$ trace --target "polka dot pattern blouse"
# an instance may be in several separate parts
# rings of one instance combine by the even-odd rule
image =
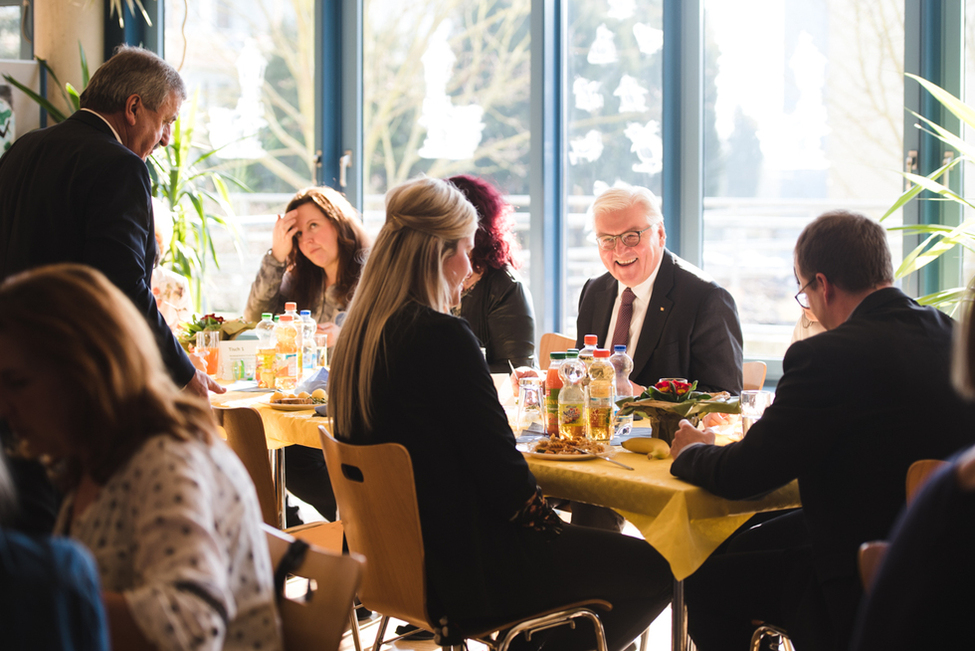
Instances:
[[[263,531],[261,511],[251,480],[237,457],[221,440],[210,446],[197,441],[185,442],[163,435],[149,439],[124,467],[112,477],[86,511],[71,524],[72,496],[64,502],[57,529],[87,545],[98,563],[103,590],[123,592],[135,620],[145,636],[161,650],[278,650],[282,648],[278,615],[275,606],[271,564]]]

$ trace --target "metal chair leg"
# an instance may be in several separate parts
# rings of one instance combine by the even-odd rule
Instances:
[[[358,620],[356,612],[355,604],[354,601],[350,614],[351,632],[355,651],[362,651],[360,639],[360,632],[358,624]]]

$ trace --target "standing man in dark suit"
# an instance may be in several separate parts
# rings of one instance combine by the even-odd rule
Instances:
[[[644,187],[612,188],[597,197],[592,207],[595,235],[602,261],[608,273],[587,282],[581,293],[577,323],[577,346],[581,347],[585,334],[596,334],[603,347],[610,349],[616,344],[625,344],[635,364],[630,380],[642,386],[654,384],[662,377],[681,377],[697,382],[700,390],[740,393],[742,386],[742,334],[734,299],[700,270],[665,249],[666,235],[662,217],[655,196]]]
[[[857,574],[856,553],[862,541],[885,538],[905,500],[905,476],[910,463],[921,458],[943,458],[974,441],[969,429],[955,425],[966,409],[950,383],[952,320],[931,307],[923,307],[892,286],[893,274],[884,228],[856,212],[833,211],[816,218],[800,235],[794,252],[799,304],[810,309],[828,331],[794,344],[787,350],[774,402],[742,441],[721,447],[713,445],[714,437],[683,422],[672,447],[672,474],[732,500],[758,495],[798,479],[803,508],[736,534],[725,547],[685,582],[689,629],[700,651],[746,648],[756,619],[784,627],[799,649],[846,649],[862,592]]]
[[[171,127],[187,94],[178,72],[155,54],[140,48],[122,46],[92,77],[80,99],[81,109],[61,124],[26,134],[0,159],[0,279],[36,266],[65,261],[84,263],[99,269],[128,296],[147,318],[173,381],[204,397],[208,390],[224,391],[203,372],[196,370],[158,311],[149,283],[157,252],[151,202],[151,182],[145,160],[157,146],[168,144]]]

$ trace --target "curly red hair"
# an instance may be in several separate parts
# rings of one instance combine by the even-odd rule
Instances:
[[[478,227],[474,240],[474,247],[470,254],[471,264],[475,272],[481,273],[488,267],[498,269],[507,264],[515,268],[519,266],[514,256],[519,248],[513,232],[512,208],[504,199],[500,190],[489,181],[470,175],[458,175],[445,179],[460,190],[475,208],[478,215]]]

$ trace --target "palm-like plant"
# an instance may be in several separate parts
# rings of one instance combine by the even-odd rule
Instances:
[[[962,207],[975,208],[975,204],[950,189],[945,174],[966,161],[975,161],[975,145],[968,143],[962,138],[925,117],[914,113],[922,123],[917,127],[937,138],[960,154],[926,176],[905,172],[901,174],[912,184],[881,218],[881,222],[926,190],[938,195],[940,200],[960,203]],[[895,273],[895,278],[903,278],[937,260],[946,253],[959,246],[975,253],[975,219],[967,219],[957,226],[934,224],[918,224],[890,227],[888,230],[924,237],[921,243],[905,256],[902,263]],[[922,78],[908,73],[907,76],[915,80],[953,114],[971,128],[975,128],[975,109],[939,86]],[[949,310],[959,304],[967,289],[963,286],[946,289],[917,298],[918,302]]]

